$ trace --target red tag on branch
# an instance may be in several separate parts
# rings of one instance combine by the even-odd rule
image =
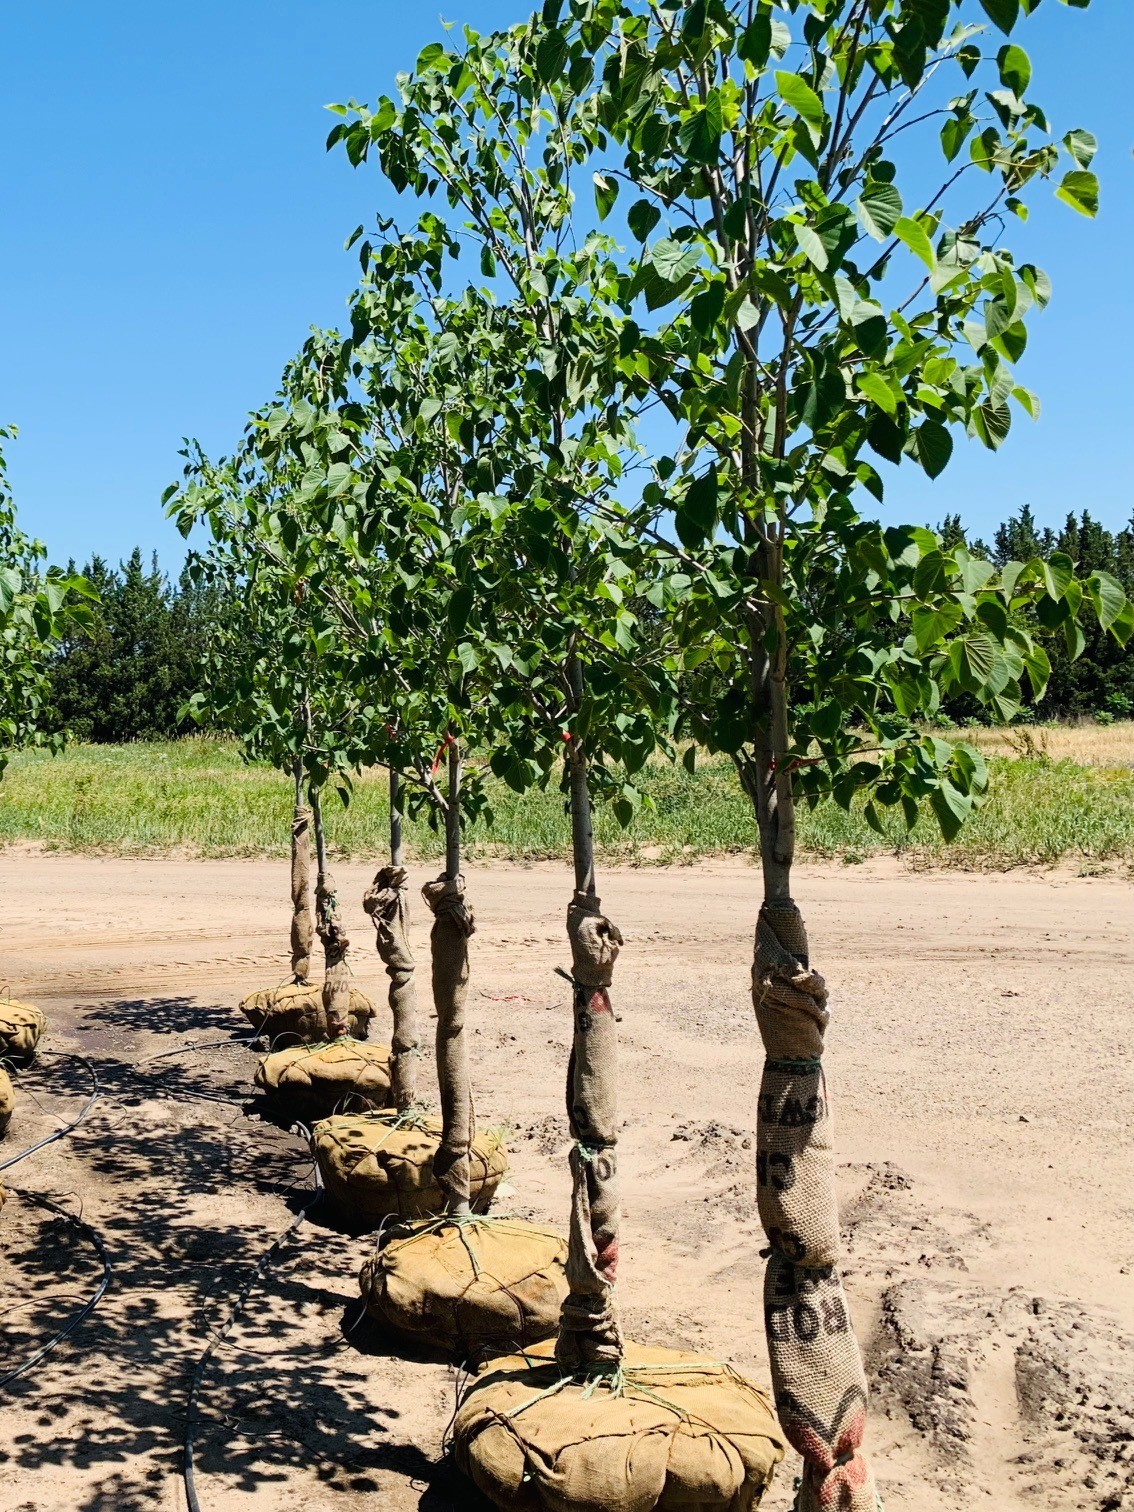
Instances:
[[[450,731],[445,738],[439,749],[434,761],[432,768],[432,774],[435,779],[440,771],[443,758],[447,752],[455,743],[454,737]]]

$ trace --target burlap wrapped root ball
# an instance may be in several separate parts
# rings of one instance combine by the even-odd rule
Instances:
[[[747,1512],[759,1506],[785,1451],[785,1443],[765,1394],[728,1367],[701,1356],[628,1344],[620,1374],[604,1379],[564,1378],[553,1358],[553,1343],[544,1343],[528,1353],[490,1364],[466,1392],[453,1424],[453,1448],[459,1467],[499,1508],[525,1512]]]
[[[6,1071],[0,1066],[0,1136],[6,1133],[15,1107],[15,1099],[14,1090],[10,1079]]]
[[[391,1097],[390,1047],[369,1045],[345,1036],[325,1044],[293,1046],[270,1054],[259,1063],[254,1082],[277,1106],[305,1120],[324,1119],[338,1112],[358,1112],[389,1107]]]
[[[442,1122],[436,1117],[398,1116],[392,1112],[335,1116],[316,1124],[311,1146],[327,1192],[344,1214],[357,1221],[378,1222],[387,1217],[417,1218],[438,1216],[444,1209],[444,1198],[434,1176],[434,1159],[441,1145]],[[486,1210],[507,1167],[506,1151],[497,1133],[489,1131],[474,1135],[470,1163],[470,1198],[474,1211]]]
[[[8,1057],[18,1060],[28,1059],[33,1055],[46,1026],[46,1017],[38,1007],[3,997],[0,1001],[0,1057]]]
[[[362,1267],[359,1285],[370,1317],[399,1337],[428,1346],[460,1361],[523,1349],[556,1333],[560,1309],[568,1290],[565,1272],[567,1245],[558,1234],[519,1219],[475,1217],[471,1219],[440,1219],[407,1233],[395,1231]]]
[[[295,1044],[311,1044],[329,1040],[329,1031],[321,984],[292,983],[251,994],[241,1002],[240,1008],[254,1029],[274,1047]],[[362,992],[351,987],[348,1014],[348,1033],[355,1040],[368,1039],[370,1023],[375,1013],[374,1004]]]

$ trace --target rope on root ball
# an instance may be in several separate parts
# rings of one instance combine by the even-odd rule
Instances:
[[[757,1133],[758,1208],[770,1248],[764,1288],[765,1318],[776,1407],[785,1433],[805,1462],[795,1512],[813,1512],[836,1507],[842,1512],[876,1512],[877,1494],[871,1469],[861,1450],[866,1426],[867,1384],[839,1272],[840,1240],[830,1108],[822,1062],[825,1034],[829,1021],[824,978],[810,968],[806,930],[794,902],[765,902],[759,915],[753,969],[753,1001],[766,1055],[758,1104]]]

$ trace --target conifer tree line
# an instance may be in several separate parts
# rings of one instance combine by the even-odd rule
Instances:
[[[101,743],[172,739],[201,728],[189,715],[190,700],[200,687],[201,669],[223,626],[228,598],[216,585],[205,587],[185,568],[175,580],[161,570],[155,552],[147,569],[140,547],[115,568],[96,555],[81,570],[101,596],[89,627],[76,628],[64,639],[51,669],[47,719],[57,728],[67,728],[74,739]],[[1007,562],[1064,552],[1085,572],[1103,571],[1115,576],[1129,595],[1134,595],[1134,519],[1119,531],[1108,531],[1086,511],[1068,514],[1060,530],[1039,523],[1029,505],[996,527],[990,543],[968,531],[960,513],[947,514],[938,529],[945,547],[960,545],[1000,567]],[[1044,701],[1024,717],[1122,719],[1134,715],[1134,645],[1122,646],[1095,626],[1086,627],[1086,650],[1074,661],[1059,635],[1046,642],[1053,667]],[[976,701],[962,696],[944,701],[946,714],[959,721],[989,717]]]

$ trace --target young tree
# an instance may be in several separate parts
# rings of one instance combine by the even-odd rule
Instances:
[[[1026,348],[1028,316],[1048,303],[1050,283],[1035,265],[1016,263],[1001,237],[1034,188],[1058,172],[1058,196],[1087,215],[1097,204],[1093,137],[1076,129],[1057,142],[1029,93],[1032,65],[1010,32],[1035,3],[947,0],[632,0],[550,0],[539,19],[543,50],[580,89],[599,78],[599,124],[588,140],[600,216],[611,214],[624,185],[634,194],[624,216],[638,250],[627,268],[623,297],[640,324],[623,335],[624,379],[663,400],[674,435],[636,519],[656,548],[667,603],[687,670],[700,669],[687,727],[711,748],[730,753],[755,811],[764,881],[752,989],[767,1058],[758,1109],[758,1203],[772,1249],[764,1295],[780,1421],[805,1460],[799,1507],[874,1508],[873,1477],[862,1455],[866,1386],[842,1291],[829,1114],[821,1061],[829,1009],[791,888],[797,802],[862,800],[872,825],[892,806],[912,824],[925,803],[952,837],[987,787],[980,754],[920,733],[944,694],[963,689],[1003,719],[1045,688],[1049,658],[1020,620],[1028,604],[1077,646],[1081,608],[1121,639],[1134,623],[1120,586],[1102,572],[1078,580],[1066,556],[1009,563],[1001,572],[920,528],[885,529],[859,516],[859,499],[884,489],[870,454],[939,474],[949,461],[957,428],[996,448],[1009,433],[1012,401],[1033,416],[1039,406],[1011,370]]]
[[[13,427],[0,428],[0,779],[14,750],[41,743],[56,751],[62,744],[64,733],[44,718],[49,697],[51,661],[61,637],[90,627],[93,616],[91,601],[97,602],[97,592],[83,577],[51,567],[44,570],[45,547],[20,531],[7,476],[4,445],[17,435]]]

